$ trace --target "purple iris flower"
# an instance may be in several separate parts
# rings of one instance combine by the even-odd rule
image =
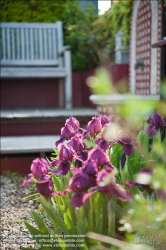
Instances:
[[[99,139],[95,140],[95,142],[98,146],[100,148],[105,151],[109,148],[109,142],[108,142],[102,138],[97,138]]]
[[[57,166],[60,162],[60,160],[58,156],[57,158],[48,164],[52,167],[53,167]]]
[[[35,177],[40,177],[47,174],[49,170],[47,161],[43,158],[37,158],[34,160],[33,161],[31,165],[31,171]]]
[[[84,142],[82,137],[77,136],[73,136],[75,137],[72,137],[70,141],[68,141],[67,145],[77,153],[77,155],[76,159],[78,164],[80,163],[78,161],[82,162],[83,161],[87,160],[88,156],[88,152],[85,150],[86,146]]]
[[[155,136],[157,132],[157,130],[156,130],[154,125],[152,124],[151,124],[144,129],[145,133],[149,135],[150,138],[151,136],[151,138]]]
[[[125,155],[131,155],[134,151],[134,146],[138,146],[139,144],[131,139],[131,138],[126,132],[121,130],[118,125],[111,123],[109,123],[105,125],[102,132],[102,138],[107,141],[114,143],[110,146],[112,146],[117,143],[121,144],[125,153]]]
[[[152,192],[152,190],[150,186],[150,182],[153,171],[151,168],[145,168],[140,170],[138,175],[137,177],[137,181],[133,181],[129,180],[125,182],[125,186],[126,185],[130,187],[143,187],[150,195]]]
[[[153,173],[153,169],[151,168],[144,168],[140,170],[139,173],[143,174],[147,174],[152,175]]]
[[[71,161],[74,159],[74,158],[76,154],[74,150],[72,148],[68,148],[70,147],[63,145],[65,144],[60,143],[57,148],[59,153],[59,159],[62,161],[66,161],[64,160]]]
[[[101,137],[108,142],[114,143],[115,142],[117,137],[120,132],[120,130],[119,126],[116,125],[118,124],[111,122],[109,123],[107,123],[103,126],[102,131]]]
[[[77,131],[80,127],[80,125],[79,121],[75,118],[71,116],[72,117],[69,117],[66,121],[65,126],[61,128],[61,134],[60,139],[56,141],[55,146],[56,144],[56,148],[60,143],[62,143],[66,140],[68,140],[75,135]]]
[[[154,128],[158,129],[162,126],[166,126],[166,122],[164,122],[164,118],[158,113],[157,112],[155,113],[151,116],[151,123],[156,127]]]
[[[64,138],[61,134],[59,141],[58,139],[55,143],[56,147],[61,143],[62,143],[66,140],[65,137]]]
[[[61,137],[66,139],[67,140],[68,140],[75,135],[76,132],[75,131],[71,125],[67,124],[66,123],[65,127],[62,127],[61,132]]]
[[[86,130],[82,128],[79,128],[76,132],[76,134],[77,136],[82,138],[83,139],[87,139],[85,138],[89,137],[89,132]]]
[[[81,172],[79,173],[74,176],[70,178],[69,183],[69,188],[75,192],[82,192],[86,190],[90,187],[90,180],[89,176],[85,173],[81,173]]]
[[[116,179],[115,178],[111,173],[111,169],[104,169],[99,172],[98,171],[97,182],[97,190],[104,193],[110,197],[111,195],[115,195],[118,199],[125,201],[127,201],[131,199],[131,194],[129,190],[125,190],[121,185],[116,183]]]
[[[96,117],[91,118],[93,119],[88,123],[87,129],[91,136],[95,137],[101,130],[101,128],[102,128],[100,119]]]
[[[83,161],[78,159],[76,159],[74,163],[75,167],[77,168],[81,168],[83,165]]]
[[[141,169],[138,175],[136,183],[135,181],[126,181],[125,185],[132,187],[142,187],[146,190],[149,195],[151,195],[152,191],[153,193],[154,191],[151,187],[150,183],[151,181],[151,177],[153,173],[153,169],[151,168],[143,168],[145,169]],[[156,190],[156,195],[157,193],[158,198],[163,200],[166,201],[166,191],[160,188],[161,189]]]
[[[72,169],[72,171],[75,175],[71,178],[70,177],[69,184],[69,188],[62,193],[62,195],[66,195],[67,194],[71,191],[75,191],[74,192],[72,196],[71,201],[72,206],[76,207],[80,207],[85,204],[87,200],[94,192],[94,191],[89,193],[85,193],[85,191],[89,189],[91,186],[91,180],[87,174],[82,172],[82,169],[76,168],[74,169]]]
[[[114,195],[119,199],[125,201],[127,201],[131,199],[131,195],[129,190],[125,190],[121,185],[117,184],[116,183],[115,178],[111,173],[111,169],[106,168],[98,172],[96,184],[97,185],[92,187],[89,183],[85,185],[85,181],[87,177],[83,178],[82,182],[78,182],[77,180],[78,176],[80,179],[81,171],[80,169],[76,171],[76,172],[80,171],[80,175],[78,173],[72,181],[75,185],[74,186],[70,185],[70,188],[75,190],[75,192],[72,196],[71,200],[71,204],[75,207],[80,207],[84,205],[90,196],[97,192],[97,191],[102,192],[109,196]],[[91,188],[91,192],[85,193],[85,191],[89,188]],[[82,188],[78,189],[77,186]],[[73,182],[76,180],[76,183]]]
[[[130,136],[127,134],[123,132],[122,134],[118,136],[116,142],[122,145],[125,155],[129,156],[134,152],[134,148],[133,145],[138,146],[139,144],[139,143],[132,141]]]
[[[164,118],[158,113],[157,112],[155,113],[151,116],[149,123],[151,123],[146,127],[144,131],[151,137],[154,137],[152,136],[156,135],[158,129],[163,126],[166,126],[166,122],[164,122]]]
[[[80,166],[84,164],[84,163],[88,158],[88,152],[86,150],[82,150],[84,151],[81,151],[80,155],[76,155],[78,156],[74,159],[76,159],[75,162],[76,164],[80,165]]]
[[[123,153],[120,160],[121,165],[122,169],[124,168],[126,161],[126,155],[127,154]]]
[[[68,147],[61,143],[60,143],[57,148],[58,148],[59,154],[59,155],[56,159],[51,162],[50,161],[50,166],[53,167],[57,166],[58,164],[58,170],[53,170],[52,172],[56,174],[62,173],[60,174],[65,175],[66,175],[70,169],[71,162],[76,156],[76,155],[75,151],[71,148]]]
[[[75,207],[79,207],[83,206],[91,195],[93,195],[94,192],[92,192],[86,193],[83,192],[79,193],[73,193],[71,200],[71,205]]]
[[[50,178],[46,181],[48,182],[41,183],[37,183],[36,186],[38,192],[42,195],[48,200],[49,197],[52,196],[59,196],[60,194],[60,192],[56,192],[54,191],[54,187],[51,179]]]
[[[110,192],[111,192],[113,188],[113,184],[117,183],[115,178],[111,173],[111,169],[104,169],[100,171],[99,170],[96,181],[97,183],[98,188],[97,188],[99,192],[104,192],[102,193],[110,194]]]
[[[113,187],[112,192],[112,194],[118,198],[119,199],[123,201],[127,201],[131,200],[132,197],[131,196],[130,190],[128,190],[124,189],[121,185],[116,183]]]
[[[66,175],[70,169],[71,162],[70,162],[66,160],[60,162],[58,168],[58,172],[59,170],[62,175]]]
[[[114,115],[112,115],[110,119],[108,116],[104,116],[100,117],[102,127],[105,127],[103,126],[109,123],[114,122]]]
[[[39,179],[39,181],[46,177],[46,175],[50,174],[49,173],[49,170],[47,161],[43,158],[36,158],[36,159],[32,161],[31,168],[31,172],[33,173],[28,174],[28,179],[23,181],[22,186],[27,185],[34,177]]]
[[[88,158],[88,152],[85,150],[81,151],[81,152],[78,158],[83,161],[86,161]]]
[[[70,147],[74,149],[72,150],[74,150],[79,154],[81,154],[79,153],[85,149],[85,144],[82,138],[78,137],[79,136],[75,136],[71,138],[71,140],[66,144]]]
[[[91,149],[88,154],[88,160],[90,159],[94,161],[96,163],[97,167],[101,167],[109,163],[109,156],[106,154],[105,154],[103,150],[99,148],[94,148],[96,149]]]
[[[156,192],[158,197],[164,201],[166,201],[166,190],[160,189],[159,188]]]
[[[130,187],[138,187],[136,186],[140,187],[142,185],[134,181],[129,180],[125,182],[125,186],[126,185]]]
[[[149,185],[152,173],[153,173],[153,170],[150,168],[144,168],[140,170],[138,175],[137,182],[131,181],[130,180],[125,182],[126,185],[132,187],[144,185]]]
[[[34,177],[34,176],[31,172],[29,175],[28,173],[28,178],[27,179],[23,181],[22,186],[24,186],[28,184],[30,182],[31,182]]]
[[[97,165],[95,161],[91,159],[87,160],[82,168],[82,172],[87,174],[89,176],[95,176],[97,174],[98,170]]]
[[[75,118],[71,116],[66,120],[65,126],[66,125],[68,125],[72,127],[75,131],[79,129],[80,125],[79,121]]]

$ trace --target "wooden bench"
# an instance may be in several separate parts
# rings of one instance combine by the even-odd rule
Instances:
[[[63,45],[63,33],[62,22],[59,21],[55,23],[1,23],[0,31],[1,71],[1,78],[58,78],[59,103],[59,107],[64,107],[69,110],[72,106],[72,91],[71,68],[71,56],[70,52],[69,47]],[[65,100],[63,99],[65,94]]]

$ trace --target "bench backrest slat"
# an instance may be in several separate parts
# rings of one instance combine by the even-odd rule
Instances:
[[[21,28],[21,48],[22,60],[25,60],[25,54],[26,40],[24,38],[24,30],[25,29]],[[13,39],[13,38],[12,37],[12,39]],[[22,45],[23,45],[23,46],[22,47]]]
[[[1,23],[0,41],[1,59],[1,66],[8,65],[13,66],[17,65],[18,66],[35,65],[39,66],[44,65],[52,66],[51,65],[60,65],[59,56],[63,48],[63,42],[62,25],[61,21],[56,23]]]
[[[6,59],[5,54],[6,56],[6,43],[4,43],[1,41],[2,46],[1,47],[1,58],[3,55],[4,61]],[[5,33],[4,35],[5,31],[6,30],[2,29],[1,34],[1,39],[3,40],[5,36]]]
[[[15,53],[15,39],[12,39],[12,55],[13,59],[15,55],[14,51]],[[14,37],[14,30],[12,29],[11,33],[12,31],[12,37]]]
[[[7,45],[8,57],[11,58],[11,53],[10,40],[10,30],[8,27],[6,31],[7,31],[6,37],[7,41]],[[4,40],[4,42],[5,42],[5,41]]]
[[[43,48],[42,35],[42,31],[40,28],[39,33],[39,42],[40,56],[41,60],[43,60]]]
[[[17,57],[19,61],[21,59],[20,46],[20,33],[18,28],[16,28],[16,43]]]

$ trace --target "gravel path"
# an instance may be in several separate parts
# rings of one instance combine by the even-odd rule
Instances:
[[[23,221],[28,220],[33,221],[30,213],[33,209],[33,211],[38,211],[39,206],[37,202],[29,199],[23,199],[23,197],[29,194],[28,188],[21,186],[22,181],[15,181],[10,178],[5,177],[0,175],[1,193],[0,213],[1,217],[0,221],[1,223],[1,245],[0,250],[18,250],[24,248],[22,247],[27,247],[32,248],[37,246],[35,242],[32,238],[25,226]],[[31,224],[35,224],[32,221]]]

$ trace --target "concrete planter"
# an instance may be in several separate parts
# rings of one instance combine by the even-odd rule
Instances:
[[[138,102],[153,102],[151,103],[157,102],[160,100],[160,96],[158,95],[141,95],[123,94],[115,94],[111,95],[92,95],[91,94],[90,99],[95,106],[96,106],[98,115],[100,116],[103,115],[107,115],[109,116],[113,114],[117,114],[119,111],[119,106],[120,108],[125,104],[129,102],[127,101],[133,101],[132,103],[136,105],[137,105]]]

